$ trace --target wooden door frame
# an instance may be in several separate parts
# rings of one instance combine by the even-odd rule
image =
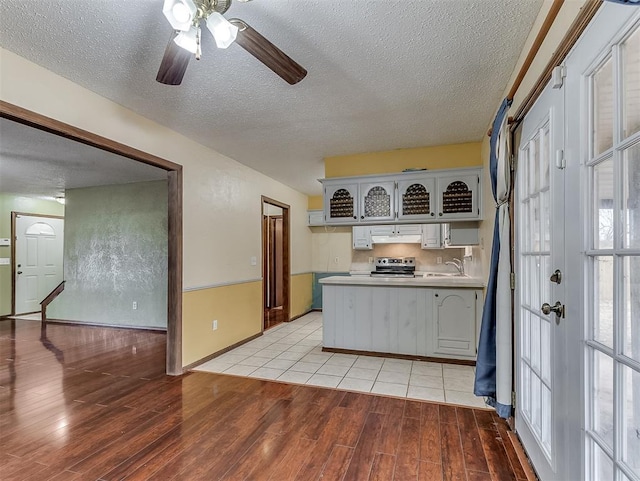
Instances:
[[[263,280],[262,299],[262,324],[261,329],[264,333],[264,311],[267,293],[266,250],[266,231],[264,227],[265,224],[263,220],[265,216],[264,204],[267,203],[281,208],[283,221],[283,310],[284,322],[290,322],[290,205],[278,201],[263,195],[261,198],[261,209],[262,251],[262,276]]]
[[[16,229],[16,220],[18,216],[24,216],[45,218],[64,219],[64,216],[37,214],[12,211],[11,214],[11,248],[10,253],[12,261],[11,264],[11,315],[16,315],[15,303],[16,299],[16,244],[15,240],[17,236]]]
[[[0,117],[4,118],[112,153],[167,171],[168,193],[168,263],[167,280],[168,284],[167,303],[167,324],[166,373],[170,375],[179,375],[183,373],[182,364],[182,296],[183,274],[183,174],[181,165],[98,135],[12,104],[0,100]]]

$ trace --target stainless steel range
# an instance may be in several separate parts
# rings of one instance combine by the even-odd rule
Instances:
[[[371,276],[386,277],[415,277],[415,257],[376,257],[374,262],[375,270],[371,272]]]

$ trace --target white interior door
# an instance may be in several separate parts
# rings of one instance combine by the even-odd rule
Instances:
[[[40,311],[40,303],[63,279],[63,244],[64,220],[57,218],[16,215],[16,234],[15,247],[16,257],[15,280],[15,314],[31,313]]]
[[[640,481],[640,9],[606,3],[567,60],[567,105],[580,121],[568,123],[567,146],[572,154],[567,160],[572,182],[569,188],[576,207],[567,210],[567,220],[579,235],[567,240],[568,273],[582,281],[568,285],[567,296],[580,300],[574,312],[580,321],[571,337],[577,339],[580,348],[577,357],[583,361],[580,406],[582,435],[578,443],[582,452],[580,479],[591,481]]]
[[[515,422],[517,431],[542,481],[571,479],[567,474],[574,460],[569,458],[564,441],[565,418],[568,410],[566,384],[567,374],[580,368],[578,359],[568,359],[565,354],[565,323],[573,321],[563,317],[562,311],[565,300],[564,288],[566,282],[560,273],[553,282],[554,272],[564,272],[564,172],[556,166],[556,157],[563,150],[564,90],[547,87],[523,122],[518,151],[516,192],[517,258],[516,323],[516,369],[517,393]],[[542,305],[555,306],[557,301],[559,312],[543,312]]]

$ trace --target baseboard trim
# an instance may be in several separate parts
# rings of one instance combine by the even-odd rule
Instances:
[[[525,472],[528,481],[538,481],[539,478],[536,475],[531,462],[522,445],[519,437],[516,432],[511,431],[507,431],[507,435],[510,442]]]
[[[184,373],[202,364],[223,354],[255,339],[262,336],[264,334],[261,332],[254,335],[244,339],[225,348],[215,352],[199,360],[182,367]]]
[[[312,309],[311,309],[299,315],[293,317],[289,319],[290,320],[285,322],[290,322],[298,319],[308,314],[314,310]]]
[[[166,333],[168,328],[155,327],[149,326],[136,326],[112,324],[96,323],[76,321],[71,320],[53,319],[48,318],[45,324],[54,324],[69,325],[91,327],[106,328],[123,329],[143,331],[157,332],[161,332]]]
[[[434,362],[449,364],[475,366],[477,361],[434,357],[389,353],[370,351],[365,351],[346,349],[326,347],[322,347],[322,351],[346,354],[350,354],[368,356],[384,357],[400,359]]]

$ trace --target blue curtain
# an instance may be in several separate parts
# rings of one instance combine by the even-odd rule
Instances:
[[[493,406],[500,417],[505,418],[510,417],[512,409],[510,405],[499,404],[496,400],[496,299],[498,266],[500,250],[499,222],[498,215],[500,210],[496,207],[496,212],[490,269],[485,301],[482,318],[476,365],[476,371],[474,389],[474,395],[487,398],[487,404]],[[496,191],[497,181],[498,159],[496,150],[498,138],[503,121],[512,100],[504,99],[493,123],[490,145],[490,176],[494,200],[497,202],[497,195]]]

